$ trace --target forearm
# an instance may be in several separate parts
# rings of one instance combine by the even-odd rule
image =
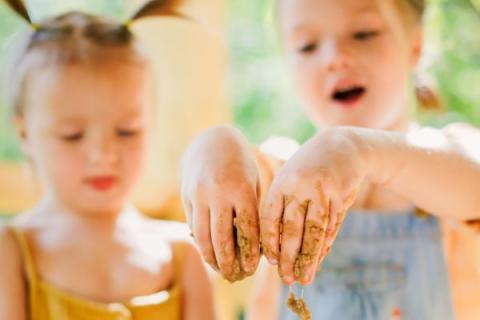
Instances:
[[[181,278],[182,294],[182,320],[196,320],[200,319],[211,320],[217,319],[214,310],[213,289],[211,281],[207,273],[206,268],[199,254],[194,246],[185,244],[185,257],[183,269],[183,273]]]
[[[428,129],[409,134],[392,133],[365,129],[351,129],[367,164],[367,176],[375,183],[382,185],[404,197],[416,205],[433,214],[443,217],[447,217],[464,220],[480,218],[480,160],[474,153],[466,152],[465,146],[461,141],[454,139],[441,130]],[[479,148],[469,144],[469,148]]]
[[[254,320],[258,319],[271,320],[278,319],[278,312],[281,288],[281,284],[276,267],[271,265],[265,260],[261,261],[259,269],[255,277],[255,286],[247,303],[246,310],[246,320]]]

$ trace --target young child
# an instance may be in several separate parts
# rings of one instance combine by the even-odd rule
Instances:
[[[127,25],[106,18],[71,12],[33,25],[32,31],[26,35],[26,43],[16,60],[10,82],[11,104],[23,150],[43,186],[44,196],[34,208],[18,217],[11,226],[0,229],[0,319],[22,320],[75,319],[214,319],[211,289],[204,266],[183,225],[144,218],[130,203],[128,198],[143,166],[150,113],[152,108],[149,65]],[[151,1],[141,8],[131,21],[150,16],[178,15],[175,1]],[[10,5],[30,23],[28,13],[20,1],[9,1]]]
[[[313,319],[453,319],[449,282],[444,260],[440,227],[437,219],[425,213],[461,221],[480,218],[480,132],[466,125],[456,124],[440,130],[419,127],[412,117],[413,87],[410,80],[421,54],[422,42],[421,19],[425,2],[420,0],[338,0],[277,0],[277,11],[280,30],[288,63],[307,114],[320,130],[277,170],[266,162],[260,153],[255,154],[242,134],[230,127],[219,127],[208,130],[196,139],[187,151],[184,158],[182,192],[190,226],[205,258],[227,278],[235,280],[235,261],[239,259],[244,273],[253,274],[260,256],[260,237],[263,252],[272,265],[278,265],[279,273],[285,283],[313,284],[304,289],[304,298],[312,310]],[[267,276],[262,278],[263,288],[258,288],[257,307],[251,310],[251,319],[293,319],[294,315],[285,309],[275,310],[275,279]],[[267,194],[261,192],[269,184],[265,178],[275,173]],[[289,289],[285,285],[281,301],[286,302]],[[259,216],[259,202],[264,202]],[[334,249],[329,252],[338,233]],[[317,274],[320,263],[323,269]]]

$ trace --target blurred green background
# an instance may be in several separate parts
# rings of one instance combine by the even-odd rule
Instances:
[[[288,75],[277,39],[270,1],[246,0],[229,0],[229,29],[230,63],[229,83],[235,123],[246,132],[252,142],[259,143],[272,135],[290,136],[300,141],[307,139],[315,131],[302,114],[288,79]],[[431,0],[425,22],[427,34],[424,70],[437,80],[439,89],[448,107],[448,112],[439,115],[431,114],[422,114],[419,120],[431,125],[440,126],[453,121],[464,121],[480,126],[480,14],[474,7],[480,8],[480,0]],[[74,9],[104,14],[122,19],[127,16],[123,0],[100,1],[96,0],[30,0],[28,4],[34,18],[36,19]],[[18,18],[0,0],[0,72],[5,64],[5,57],[16,35],[28,27]],[[0,95],[0,160],[14,160],[21,158],[2,97]]]

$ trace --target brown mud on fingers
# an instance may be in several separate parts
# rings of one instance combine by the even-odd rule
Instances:
[[[300,202],[299,209],[298,213],[305,217],[306,214],[311,201],[310,200],[306,200],[301,203]]]
[[[294,313],[302,320],[311,320],[312,318],[311,312],[305,302],[303,298],[301,298],[297,299],[291,287],[290,286],[290,291],[289,296],[287,302],[288,308]]]
[[[235,282],[240,281],[251,275],[251,273],[249,273],[245,272],[241,266],[240,260],[237,255],[234,261],[232,274],[230,276],[227,280],[232,283]]]
[[[246,234],[245,229],[251,228],[252,229],[256,228],[255,222],[243,216],[238,217],[234,218],[234,226],[236,230],[236,245],[238,246],[240,253],[240,261],[245,262],[249,260],[252,256],[252,240],[248,238],[244,235]]]
[[[325,228],[320,224],[316,222],[312,221],[306,221],[304,231],[304,235],[301,250],[301,252],[298,256],[295,261],[294,268],[294,274],[297,279],[303,279],[305,276],[305,268],[315,263],[318,254],[321,249],[322,241],[325,235]]]
[[[266,253],[264,254],[268,257],[271,257],[278,261],[279,257],[279,245],[280,241],[281,227],[280,218],[276,218],[273,223],[274,223],[274,227],[276,231],[277,232],[271,231],[266,231],[262,230],[262,234],[261,239],[262,239],[261,248],[260,248],[262,253]],[[276,241],[277,245],[277,249],[275,250],[268,244],[263,243],[263,239],[272,239],[278,236],[278,240]],[[261,218],[262,220],[262,224],[268,223],[272,220],[265,218]]]
[[[295,197],[290,195],[285,195],[283,199],[284,201],[284,211],[294,200],[295,202]]]
[[[233,282],[240,281],[253,274],[253,272],[246,272],[242,267],[242,262],[248,261],[252,256],[252,241],[245,236],[245,228],[255,228],[254,221],[244,217],[245,216],[241,215],[234,218],[233,224],[234,222],[235,248],[235,258],[233,266],[232,273],[227,279],[228,281]]]

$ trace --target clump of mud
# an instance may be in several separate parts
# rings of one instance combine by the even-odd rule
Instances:
[[[292,289],[290,289],[290,293],[287,302],[288,308],[293,312],[302,320],[311,320],[312,318],[311,312],[305,302],[303,298],[301,298],[297,299]]]

